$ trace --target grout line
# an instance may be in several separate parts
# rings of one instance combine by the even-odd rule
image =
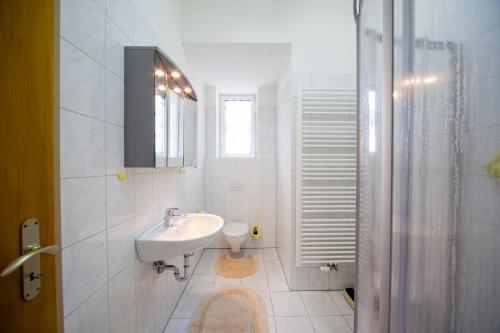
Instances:
[[[107,289],[107,281],[105,282],[99,286],[87,297],[77,306],[69,313],[66,315],[63,314],[65,319],[70,316],[70,315],[76,311],[81,307],[93,296],[102,288],[103,288],[105,285]]]
[[[104,125],[111,125],[124,129],[124,125],[122,125],[108,121],[104,119],[97,118],[97,117],[82,113],[78,111],[73,110],[65,107],[60,107],[60,109],[70,113],[74,114],[91,119],[97,121],[104,123],[106,124]]]
[[[82,53],[86,56],[91,60],[99,65],[104,69],[106,69],[106,68],[105,64],[101,62],[88,53],[77,45],[62,35],[60,35],[59,38],[63,40]],[[106,39],[105,37],[104,50],[104,55],[106,59]]]
[[[107,296],[108,300],[108,330],[111,331],[110,303],[109,286],[109,264],[108,231],[109,227],[108,222],[108,183],[105,177],[105,200],[104,198],[105,206],[106,232],[106,273],[108,288],[108,292]],[[107,135],[106,124],[104,124],[104,172],[106,175],[107,167]],[[106,101],[107,97],[106,80],[106,68],[104,65],[104,99],[103,104],[104,108],[104,119],[106,119]],[[104,17],[104,62],[106,59],[107,39],[106,32],[107,26],[105,16]],[[134,275],[134,289],[135,287],[135,273]],[[135,295],[135,289],[134,291],[134,297]],[[134,305],[135,303],[135,297],[134,299]]]

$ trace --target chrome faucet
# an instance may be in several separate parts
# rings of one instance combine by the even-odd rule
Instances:
[[[166,226],[168,227],[172,226],[173,222],[175,219],[175,218],[180,216],[179,209],[180,208],[168,208],[166,211],[164,219],[165,223]]]

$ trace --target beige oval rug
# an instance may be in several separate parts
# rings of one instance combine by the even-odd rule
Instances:
[[[252,290],[241,286],[230,286],[221,288],[206,296],[199,304],[193,316],[188,329],[188,333],[268,333],[269,331],[266,308],[259,294]]]
[[[228,278],[243,278],[251,275],[255,273],[258,269],[256,257],[255,256],[246,254],[241,257],[243,258],[236,259],[231,257],[230,251],[225,251],[219,254],[215,262],[215,268],[216,274]]]

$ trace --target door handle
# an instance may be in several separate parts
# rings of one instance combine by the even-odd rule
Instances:
[[[41,280],[42,274],[40,264],[40,254],[48,254],[55,255],[60,249],[58,245],[40,246],[40,221],[36,218],[27,218],[21,225],[21,256],[11,262],[1,271],[0,276],[1,277],[7,276],[19,268],[22,268],[22,284],[23,292],[22,292],[24,300],[29,301],[35,298],[40,292],[42,287]]]
[[[14,260],[5,267],[0,274],[0,278],[8,275],[15,271],[18,268],[24,265],[24,263],[28,261],[34,257],[41,254],[49,254],[54,255],[59,251],[59,246],[55,245],[51,245],[42,247],[38,244],[34,244],[27,247],[25,250],[23,255]]]

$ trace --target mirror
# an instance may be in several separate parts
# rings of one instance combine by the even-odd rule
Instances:
[[[184,99],[169,88],[168,93],[168,161],[167,165],[170,167],[179,167],[183,166],[183,109]]]
[[[184,132],[183,136],[184,154],[184,167],[197,167],[197,146],[196,148],[197,138],[196,134],[197,132],[197,102],[190,99],[184,99],[184,124],[183,128]]]
[[[167,167],[167,110],[168,112],[167,103],[167,96],[165,86],[164,79],[155,78],[155,86],[160,88],[155,89],[155,115],[154,119],[155,123],[155,130],[154,134],[155,146],[154,144],[155,152],[155,168]]]
[[[157,47],[143,46],[127,46],[125,50],[124,66],[125,70],[125,95],[124,136],[125,145],[124,158],[124,167],[143,168],[157,168],[191,166],[196,166],[196,146],[197,96],[190,82],[174,62],[169,58]]]

